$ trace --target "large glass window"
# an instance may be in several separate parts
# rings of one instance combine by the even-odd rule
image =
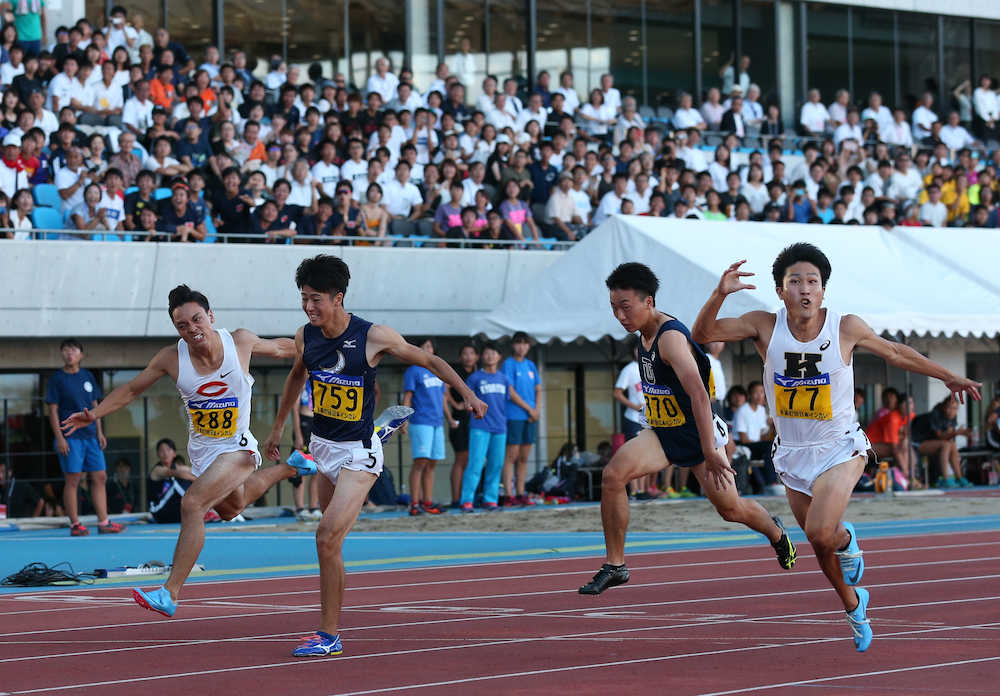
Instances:
[[[1000,73],[1000,22],[981,20],[975,20],[975,50],[974,65],[976,73],[973,87],[978,86],[978,77],[982,74],[988,74],[993,76],[995,81]]]
[[[524,0],[489,0],[489,39],[487,59],[487,68],[489,73],[497,76],[501,83],[506,78],[511,76],[527,82],[527,33]]]
[[[248,67],[253,71],[255,58],[265,65],[272,56],[283,54],[285,38],[281,29],[284,25],[283,3],[262,4],[254,0],[224,0],[223,8],[225,21],[224,41],[228,53],[239,49],[246,53],[248,60]],[[340,54],[344,54],[341,46]]]
[[[694,82],[693,27],[693,0],[651,0],[646,3],[646,32],[649,105],[675,107],[677,94],[682,91],[693,92],[695,88]]]
[[[466,89],[466,102],[473,103],[482,93],[482,82],[487,73],[486,26],[483,0],[445,0],[445,25],[444,48],[445,56],[450,72],[458,76]],[[426,73],[428,84],[433,78],[433,72],[437,62],[436,53],[426,61],[430,65],[430,73]],[[414,58],[414,70],[418,71],[416,58]],[[431,46],[430,51],[436,51],[435,47]]]
[[[404,4],[390,0],[350,0],[350,80],[360,88],[364,86],[369,76],[374,73],[376,60],[383,56],[389,59],[392,72],[397,73],[403,65],[405,47],[406,15]]]
[[[848,11],[845,7],[811,4],[807,8],[807,88],[818,88],[825,104],[833,101],[838,90],[849,88],[848,39]],[[859,100],[858,95],[852,95],[852,99]]]
[[[536,65],[538,71],[546,70],[550,73],[552,88],[558,86],[559,74],[567,69],[573,72],[576,91],[582,98],[591,85],[596,86],[601,70],[597,66],[587,43],[587,3],[570,0],[554,0],[550,2],[538,3],[537,16],[538,27]],[[604,64],[608,53],[604,50]]]
[[[945,103],[938,106],[942,109],[946,109],[953,98],[952,93],[961,83],[970,79],[972,74],[971,57],[972,21],[965,18],[945,18],[943,39],[944,45],[944,82],[941,93],[946,99]]]
[[[938,79],[937,53],[937,16],[914,13],[898,13],[899,59],[900,94],[903,101],[897,105],[909,111],[913,109],[921,94],[926,91],[936,92]]]
[[[721,89],[722,85],[721,71],[725,63],[732,57],[736,47],[733,19],[733,0],[702,0],[702,65],[704,88],[717,87]]]
[[[343,0],[287,0],[287,10],[290,26],[287,48],[289,61],[308,62],[319,61],[324,68],[324,74],[328,76],[345,69],[344,60],[344,7]]]
[[[777,76],[774,30],[775,25],[774,10],[774,3],[769,0],[742,0],[741,18],[742,26],[742,52],[751,58],[749,71],[752,82],[758,85],[761,90],[760,103],[765,104],[778,101],[776,90]]]
[[[867,103],[869,93],[876,90],[882,95],[884,104],[894,107],[893,58],[893,20],[891,11],[876,10],[858,7],[854,7],[852,12],[853,16],[854,48],[854,81],[856,94],[851,96],[858,102]]]
[[[578,85],[581,99],[585,100],[584,93],[598,86],[601,74],[607,72],[613,73],[615,86],[623,95],[634,96],[642,104],[643,90],[641,24],[642,0],[593,0],[591,4],[592,60],[587,91]]]
[[[169,0],[168,28],[172,39],[182,44],[197,66],[203,62],[205,48],[214,43],[214,38],[212,11],[212,3],[204,0]],[[152,34],[156,29],[146,28]]]

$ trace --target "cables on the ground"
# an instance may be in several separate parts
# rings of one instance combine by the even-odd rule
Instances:
[[[38,587],[62,583],[89,584],[93,583],[96,576],[94,573],[77,573],[68,562],[62,562],[50,567],[40,562],[34,562],[25,566],[19,571],[0,580],[0,585],[7,586]]]

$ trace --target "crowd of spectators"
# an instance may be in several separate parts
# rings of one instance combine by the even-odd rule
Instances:
[[[476,100],[467,99],[459,63],[441,62],[430,85],[416,86],[411,71],[378,57],[364,86],[353,86],[339,73],[327,80],[318,62],[303,71],[274,57],[265,67],[239,50],[224,58],[210,45],[198,61],[162,27],[147,32],[142,17],[115,6],[100,29],[84,19],[55,31],[55,44],[19,39],[19,15],[0,29],[0,226],[13,238],[29,238],[32,228],[75,230],[72,237],[193,242],[254,236],[260,242],[334,242],[328,237],[356,237],[362,244],[387,245],[402,237],[518,242],[549,238],[573,241],[614,213],[727,221],[998,227],[1000,99],[989,75],[955,90],[956,110],[937,111],[932,93],[924,94],[913,112],[886,107],[877,91],[859,99],[841,89],[827,105],[818,90],[810,90],[792,130],[776,104],[763,104],[746,56],[721,66],[721,87],[710,87],[699,106],[692,94],[680,93],[675,109],[652,112],[619,92],[610,73],[588,94],[577,93],[571,70],[554,78],[542,70],[529,90],[522,79],[486,77]]]

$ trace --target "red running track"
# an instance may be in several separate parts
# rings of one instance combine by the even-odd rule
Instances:
[[[794,571],[781,571],[767,547],[636,554],[630,556],[632,582],[595,598],[578,595],[575,589],[595,572],[600,559],[560,559],[350,574],[342,631],[346,651],[338,658],[296,659],[289,656],[299,637],[313,631],[319,606],[316,576],[190,584],[175,619],[167,620],[133,605],[127,588],[87,588],[0,596],[0,694],[292,695],[438,693],[565,694],[844,694],[1000,694],[1000,531],[871,539],[863,542],[867,566],[864,581],[872,596],[870,615],[876,638],[868,653],[856,654],[841,608],[805,547]]]

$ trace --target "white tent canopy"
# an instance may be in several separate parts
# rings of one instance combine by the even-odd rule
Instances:
[[[911,237],[913,228],[888,231],[877,227],[715,222],[615,215],[522,289],[514,298],[485,317],[478,330],[494,337],[524,330],[542,342],[626,336],[610,309],[604,279],[620,263],[637,260],[650,266],[661,281],[656,305],[690,325],[718,282],[720,274],[733,260],[748,259],[743,269],[754,272],[757,289],[729,295],[719,316],[735,316],[751,310],[774,310],[779,306],[770,267],[781,249],[800,240],[816,244],[829,258],[833,267],[824,302],[842,312],[858,314],[878,333],[941,336],[992,336],[1000,332],[1000,284],[994,278],[1000,247],[981,230],[934,230]]]

